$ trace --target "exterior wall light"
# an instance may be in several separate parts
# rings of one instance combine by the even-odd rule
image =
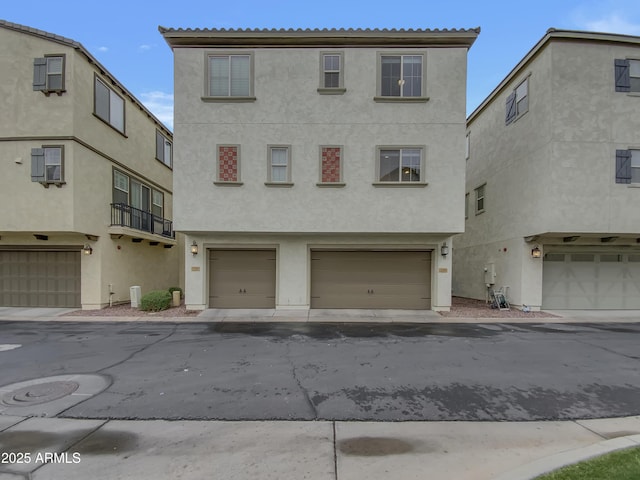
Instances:
[[[541,258],[542,254],[542,253],[539,247],[537,246],[535,246],[531,251],[531,256],[534,258]]]
[[[191,246],[191,252],[193,255],[197,255],[198,253],[198,246],[195,240],[194,240]]]
[[[83,254],[86,255],[91,255],[93,250],[92,248],[89,244],[85,244],[82,250]]]
[[[449,248],[445,242],[441,247],[440,251],[442,256],[445,257],[447,256],[449,252]]]

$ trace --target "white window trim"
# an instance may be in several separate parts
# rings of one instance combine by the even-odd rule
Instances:
[[[156,130],[156,151],[155,158],[162,163],[168,167],[172,169],[173,151],[173,145],[171,140],[159,130]],[[163,149],[160,153],[158,150],[158,138],[162,136],[163,142]],[[167,145],[169,149],[169,157],[168,162],[166,158],[167,153]]]
[[[377,187],[424,187],[428,185],[426,181],[426,172],[425,167],[426,163],[427,147],[424,145],[381,145],[376,147],[375,170],[375,178],[373,185]],[[382,150],[398,150],[400,155],[400,162],[402,159],[402,150],[416,150],[416,149],[420,151],[420,181],[404,181],[400,180],[396,181],[380,181],[380,155]],[[401,180],[401,175],[399,177]]]
[[[205,66],[204,83],[204,94],[201,98],[202,101],[207,102],[230,103],[235,103],[254,102],[256,99],[254,92],[254,55],[253,51],[207,51],[205,54],[204,68]],[[219,96],[215,96],[211,95],[210,86],[210,59],[214,57],[231,57],[234,56],[249,56],[249,95],[245,96],[233,96],[229,95]]]

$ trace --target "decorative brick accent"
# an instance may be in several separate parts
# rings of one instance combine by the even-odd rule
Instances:
[[[238,148],[235,146],[220,146],[218,153],[218,181],[223,181],[238,182]]]
[[[321,166],[322,170],[321,175],[321,179],[322,183],[335,183],[341,181],[340,173],[341,169],[341,147],[322,147],[321,154]]]

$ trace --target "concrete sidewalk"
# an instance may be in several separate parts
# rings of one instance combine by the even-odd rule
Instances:
[[[314,422],[120,421],[0,416],[0,480],[33,479],[37,480],[168,479],[253,479],[370,480],[387,479],[526,480],[566,464],[621,448],[640,447],[640,417],[566,422],[413,422],[391,423],[354,422]]]

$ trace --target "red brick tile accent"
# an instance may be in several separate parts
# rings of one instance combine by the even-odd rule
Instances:
[[[238,148],[235,146],[219,146],[218,158],[219,160],[218,181],[230,181],[234,182],[238,181]]]
[[[321,181],[324,183],[333,183],[341,181],[340,175],[341,159],[341,147],[322,147],[321,154],[322,159],[321,164],[322,171],[321,174]]]

